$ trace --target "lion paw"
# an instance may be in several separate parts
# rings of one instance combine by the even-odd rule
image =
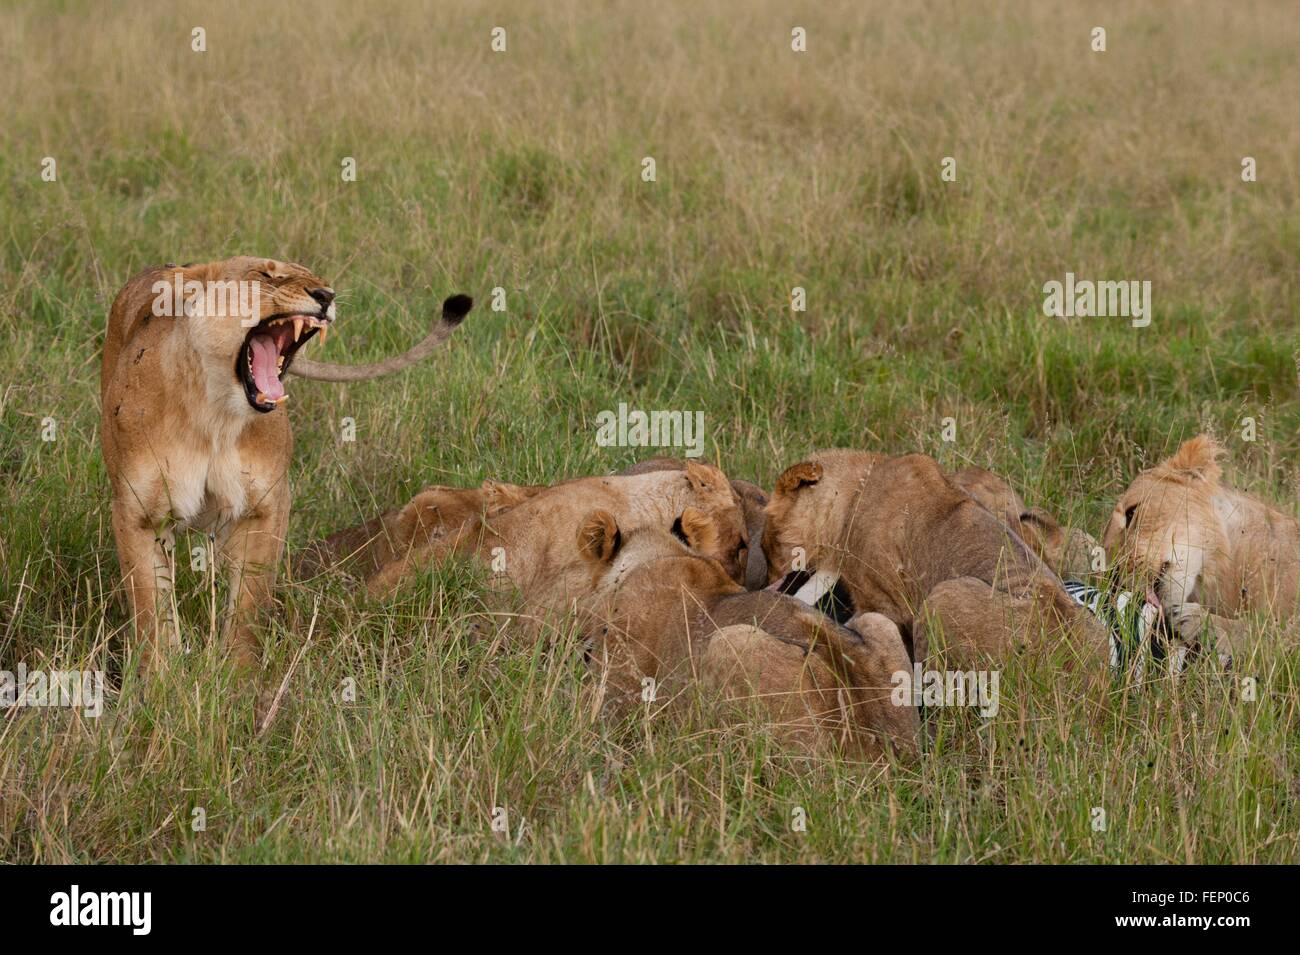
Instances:
[[[1208,614],[1200,604],[1188,602],[1176,605],[1167,610],[1169,622],[1173,632],[1186,641],[1198,641],[1203,634],[1208,623]]]

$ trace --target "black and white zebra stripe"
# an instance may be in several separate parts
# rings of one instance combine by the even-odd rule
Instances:
[[[1182,672],[1188,665],[1189,648],[1181,645],[1168,654],[1166,645],[1170,636],[1167,623],[1157,608],[1128,590],[1112,594],[1079,581],[1067,580],[1062,582],[1069,596],[1104,623],[1110,631],[1110,665],[1113,672],[1123,672],[1132,667],[1134,681],[1139,682],[1144,678],[1147,657],[1158,663],[1168,660],[1173,672]]]

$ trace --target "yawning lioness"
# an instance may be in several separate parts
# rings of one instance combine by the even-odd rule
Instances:
[[[466,295],[449,298],[434,331],[407,353],[372,365],[347,367],[319,364],[297,356],[300,348],[318,334],[324,337],[335,321],[335,290],[304,267],[263,258],[242,257],[199,265],[154,267],[131,279],[116,297],[110,313],[103,353],[101,384],[103,453],[112,489],[112,524],[135,631],[144,646],[143,663],[157,664],[161,645],[179,643],[171,618],[173,527],[179,522],[208,532],[229,569],[230,593],[225,629],[232,655],[243,664],[257,660],[259,643],[252,629],[254,611],[270,602],[276,567],[284,541],[290,509],[288,470],[292,444],[283,377],[289,370],[304,377],[338,381],[363,380],[399,370],[425,357],[461,322],[473,303]]]

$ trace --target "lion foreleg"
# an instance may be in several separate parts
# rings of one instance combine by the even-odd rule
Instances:
[[[164,525],[156,529],[137,509],[114,502],[112,510],[112,524],[130,612],[135,639],[142,645],[140,661],[141,670],[148,671],[158,668],[165,660],[164,648],[179,647],[172,609],[172,556],[174,552],[174,536],[171,528]]]
[[[257,666],[261,645],[254,628],[258,612],[271,608],[278,565],[286,534],[289,510],[288,495],[286,491],[262,502],[251,512],[236,520],[221,539],[221,559],[228,571],[229,591],[222,637],[233,660],[240,666]]]

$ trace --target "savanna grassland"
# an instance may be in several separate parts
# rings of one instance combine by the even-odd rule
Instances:
[[[782,468],[818,446],[930,452],[947,465],[980,464],[1004,474],[1026,498],[1097,534],[1129,478],[1202,429],[1226,442],[1230,479],[1295,513],[1299,460],[1300,22],[1291,3],[1079,4],[1068,2],[827,3],[453,2],[108,4],[68,1],[4,5],[0,25],[0,666],[121,670],[125,628],[98,437],[98,359],[109,302],[126,279],[147,265],[259,254],[305,263],[340,289],[340,328],[312,357],[355,363],[398,352],[424,334],[444,296],[464,290],[480,303],[445,352],[399,377],[349,386],[290,380],[295,504],[289,550],[401,502],[427,483],[468,484],[492,476],[530,484],[620,469],[654,451],[596,445],[595,415],[618,406],[705,412],[705,458],[769,488]],[[113,681],[103,717],[17,708],[0,714],[0,860],[15,861],[1289,862],[1300,856],[1300,655],[1267,629],[1234,675],[1206,666],[1093,709],[1049,670],[1007,670],[997,718],[932,710],[920,765],[802,764],[781,754],[761,729],[718,733],[707,719],[655,717],[609,727],[584,705],[590,677],[563,633],[549,652],[513,646],[505,621],[483,640],[479,581],[462,567],[441,567],[388,602],[369,601],[344,579],[283,582],[261,685],[285,688],[277,718],[259,735],[251,697],[224,666],[209,610],[220,598],[204,575],[182,568],[177,583],[187,653],[161,682]],[[1150,280],[1153,320],[1044,317],[1042,286],[1068,271],[1089,278]],[[508,810],[509,837],[490,832],[493,806]],[[1258,699],[1241,700],[1241,675],[1258,677]],[[792,27],[807,29],[807,53],[790,50]],[[507,28],[507,52],[490,50],[492,27]],[[807,289],[807,312],[790,311],[793,287]],[[1089,49],[1096,25],[1107,27],[1107,52]],[[1244,156],[1257,160],[1258,182],[1241,181]],[[957,182],[940,179],[942,157],[957,160]],[[506,311],[489,309],[492,288],[505,288]],[[657,182],[642,181],[642,158],[655,158]],[[190,49],[195,26],[206,29],[207,52]],[[1256,419],[1257,441],[1241,440],[1243,417]],[[42,181],[43,158],[56,159],[57,181]],[[356,421],[356,441],[340,441],[343,418]]]

